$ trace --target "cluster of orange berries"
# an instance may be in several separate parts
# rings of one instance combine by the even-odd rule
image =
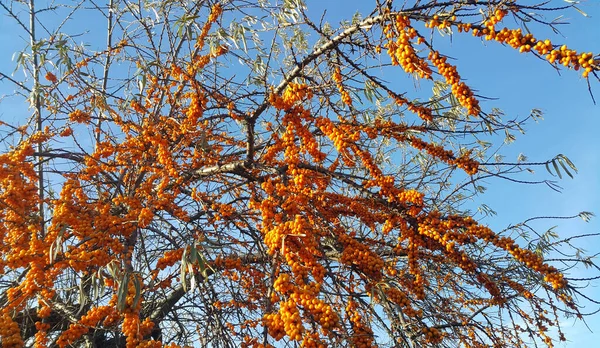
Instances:
[[[418,317],[420,313],[412,307],[411,302],[407,295],[398,289],[393,287],[389,287],[384,290],[386,298],[390,301],[396,304],[401,307],[403,314],[409,317]]]
[[[180,66],[176,64],[172,64],[170,68],[170,70],[169,75],[173,78],[177,80],[181,80],[185,78],[185,74],[183,70]]]
[[[197,39],[195,46],[200,49],[204,47],[205,38],[208,34],[213,23],[215,23],[223,11],[222,7],[218,2],[212,6],[211,11],[207,20],[202,29],[200,34]]]
[[[184,249],[182,248],[178,248],[178,249],[166,251],[162,257],[158,259],[156,266],[157,271],[158,270],[162,270],[166,268],[167,267],[172,266],[176,263],[181,260],[183,253]]]
[[[564,279],[564,275],[556,270],[550,267],[548,267],[549,269],[548,273],[544,276],[544,281],[550,283],[553,288],[556,289],[564,288],[568,282]]]
[[[472,175],[477,173],[479,166],[478,162],[470,157],[470,152],[468,151],[462,155],[456,158],[451,150],[447,150],[441,146],[433,144],[430,144],[418,138],[411,138],[410,143],[413,147],[419,150],[425,150],[428,154],[445,162],[451,165],[455,165],[463,170],[467,173]]]
[[[290,298],[298,303],[304,310],[309,312],[325,331],[328,331],[337,326],[338,322],[338,315],[332,310],[331,306],[327,304],[322,300],[316,297],[320,287],[317,282],[316,283],[308,284],[291,295]]]
[[[418,138],[412,137],[410,141],[411,146],[419,150],[424,150],[430,155],[443,161],[448,163],[452,161],[454,156],[453,151],[444,149],[442,146],[428,143]]]
[[[506,300],[502,295],[496,283],[491,280],[485,273],[479,272],[476,277],[478,282],[484,286],[484,287],[492,297],[497,304],[503,304]]]
[[[277,201],[273,198],[272,194],[278,191],[278,186],[283,184],[276,179],[272,180],[266,180],[260,185],[263,190],[268,197],[259,201],[253,200],[249,203],[250,209],[257,209],[261,211],[261,213],[263,224],[263,229],[267,230],[272,227],[272,219],[276,218],[281,219],[281,215],[277,211],[278,205]]]
[[[431,79],[431,70],[425,60],[418,56],[410,41],[417,38],[417,44],[422,43],[423,39],[413,27],[410,27],[410,22],[409,17],[400,15],[396,17],[395,26],[399,32],[396,42],[389,41],[386,46],[393,65],[401,65],[406,72],[411,73],[415,73],[421,78]],[[447,83],[452,86],[452,92],[458,100],[461,105],[467,109],[468,114],[476,116],[480,111],[479,103],[470,88],[463,82],[462,83],[455,67],[447,62],[445,57],[441,57],[437,51],[431,51],[427,57],[437,68],[440,74],[445,78]],[[420,117],[426,120],[431,120],[431,110],[425,107],[412,104],[407,102],[401,98],[399,105],[407,103],[410,111],[417,113]],[[426,27],[437,27],[442,28],[450,26],[452,21],[456,20],[455,16],[449,17],[449,21],[438,22],[439,16],[436,15],[431,22],[426,23]],[[387,38],[392,39],[396,34],[391,24],[383,28]]]
[[[312,98],[312,93],[309,88],[306,84],[302,84],[290,82],[281,96],[275,93],[270,93],[269,98],[269,103],[279,110],[288,110],[292,108],[296,102]]]
[[[416,114],[422,119],[425,121],[432,121],[433,119],[432,110],[429,108],[423,105],[417,105],[413,103],[407,103],[407,109],[412,112]],[[404,103],[397,98],[395,98],[396,103],[400,106]]]
[[[272,255],[280,249],[282,245],[282,241],[284,237],[287,233],[285,231],[285,226],[277,225],[271,228],[263,228],[265,246],[269,247],[269,251]],[[270,215],[269,211],[263,211],[263,215]]]
[[[303,338],[303,340],[300,346],[302,348],[325,348],[328,346],[322,342],[317,333],[307,333]]]
[[[6,255],[5,260],[3,260],[8,267],[15,268],[22,267],[22,265],[26,265],[31,262],[34,258],[29,250],[24,248],[18,247],[20,248],[15,248],[17,243],[14,243],[12,253]],[[14,239],[10,237],[6,239]]]
[[[328,118],[324,117],[321,117],[316,120],[316,125],[333,143],[333,144],[342,157],[343,161],[348,165],[354,165],[350,152],[348,151],[349,143],[350,142],[358,140],[361,134],[357,132],[351,134],[345,133],[340,129]]]
[[[462,269],[467,272],[473,272],[476,268],[476,264],[464,253],[454,248],[457,244],[462,245],[476,241],[476,237],[468,233],[461,233],[458,228],[472,226],[469,224],[461,224],[460,221],[456,221],[451,217],[446,220],[441,221],[439,212],[431,212],[428,216],[419,218],[418,233],[429,238],[430,238],[445,247],[446,255],[458,265]],[[436,248],[435,244],[428,243],[430,248]]]
[[[428,282],[420,271],[418,268],[417,270],[418,264],[414,258],[412,264],[413,265],[409,265],[409,273],[415,277],[412,281],[407,287],[408,291],[412,292],[418,300],[425,300],[425,288],[428,284]],[[417,311],[418,315],[422,312]],[[412,255],[416,254],[414,251]]]
[[[452,161],[456,166],[462,169],[468,174],[472,175],[476,174],[479,168],[479,162],[475,160],[470,157],[470,152],[466,152],[466,153],[458,157]]]
[[[489,28],[494,26],[503,20],[506,15],[508,14],[508,10],[503,8],[496,8],[494,12],[490,14],[486,20],[483,23],[484,26]]]
[[[417,206],[422,206],[423,202],[424,194],[416,190],[408,189],[410,190],[402,190],[398,195],[398,200],[402,202],[407,203],[413,204]]]
[[[344,87],[342,83],[342,77],[340,67],[336,66],[333,71],[332,78],[336,84],[337,88],[340,93],[342,102],[348,106],[352,106],[352,100],[349,93],[348,92]]]
[[[48,330],[50,329],[51,325],[47,323],[44,323],[40,321],[35,322],[35,327],[37,331],[35,335],[34,341],[35,343],[34,347],[46,347],[48,342]]]
[[[76,110],[70,113],[69,114],[69,120],[73,122],[82,123],[87,123],[91,120],[90,114],[79,109],[76,109]]]
[[[290,281],[291,279],[289,274],[287,273],[281,273],[275,281],[273,285],[273,288],[278,292],[282,294],[286,294],[292,290],[293,286]]]
[[[192,124],[198,124],[198,120],[202,117],[205,107],[206,101],[204,94],[200,93],[192,93],[190,100],[190,104],[186,111],[186,115],[187,119],[186,121]]]
[[[483,37],[487,40],[494,40],[512,47],[518,50],[522,53],[534,51],[538,54],[544,56],[551,63],[557,62],[566,67],[570,67],[576,70],[583,69],[582,75],[585,79],[593,71],[598,68],[598,62],[594,60],[592,53],[579,53],[574,50],[569,49],[564,45],[559,48],[552,44],[550,40],[538,40],[531,34],[523,34],[521,29],[512,29],[504,28],[500,30],[496,30],[496,26],[508,13],[508,9],[498,8],[479,26],[475,26],[470,23],[456,23],[456,16],[451,16],[441,21],[439,16],[435,15],[432,20],[426,23],[426,27],[431,28],[437,27],[441,29],[456,25],[459,32],[467,32],[472,31],[472,35],[478,37]]]
[[[400,65],[408,73],[415,73],[421,78],[431,78],[431,70],[425,61],[419,57],[410,41],[418,37],[418,32],[412,27],[410,27],[410,21],[408,16],[396,15],[395,28],[400,33],[396,34],[392,26],[388,26],[384,27],[384,32],[389,40],[397,36],[396,42],[390,41],[384,45],[387,49],[393,65]],[[416,43],[421,43],[423,39],[419,37]]]
[[[344,264],[349,265],[354,265],[372,279],[377,280],[381,279],[383,270],[385,266],[385,264],[381,257],[373,252],[366,246],[360,243],[351,237],[344,234],[339,239],[340,242],[344,247],[340,261]]]
[[[314,185],[318,187],[323,187],[323,188],[327,186],[327,177],[317,174],[314,171],[302,169],[297,169],[294,175],[293,180],[295,185],[299,187],[311,187]],[[322,162],[325,157],[320,156],[314,159],[318,163]],[[324,153],[323,156],[327,156]]]
[[[80,337],[88,332],[89,328],[79,324],[71,324],[71,326],[59,336],[56,342],[59,347],[63,348],[70,344],[71,344],[78,340]]]
[[[285,337],[286,333],[281,315],[277,312],[278,313],[269,313],[265,314],[263,318],[263,322],[268,331],[269,335],[278,341]]]
[[[110,260],[110,256],[105,248],[97,248],[97,245],[101,245],[101,242],[95,243],[86,243],[78,247],[65,252],[63,255],[68,262],[69,266],[78,271],[83,271],[91,265],[106,265]]]
[[[425,27],[428,28],[437,28],[442,29],[449,28],[456,19],[456,15],[440,17],[439,15],[434,15],[431,20],[425,23]]]
[[[446,238],[451,234],[446,234],[442,237],[443,230],[437,228],[429,224],[423,222],[419,224],[418,228],[418,232],[419,234],[435,240],[443,244],[447,243],[446,242]]]
[[[159,341],[151,340],[144,340],[140,342],[139,342],[136,348],[163,348],[163,344]]]
[[[294,140],[295,134],[300,138],[302,142],[300,151],[311,155],[318,164],[326,158],[326,154],[320,151],[319,145],[314,136],[309,129],[309,128],[302,124],[302,119],[310,119],[310,111],[300,108],[297,113],[287,113],[284,117],[283,122],[286,126],[286,132],[282,140],[288,140],[287,147],[296,147]]]
[[[69,136],[73,134],[73,131],[71,127],[66,126],[59,134],[61,137],[65,137]]]
[[[0,335],[2,347],[9,348],[19,348],[24,347],[24,343],[21,337],[19,327],[17,323],[13,321],[11,317],[5,312],[0,318]]]
[[[292,270],[292,274],[295,276],[295,280],[300,283],[304,279],[309,276],[309,274],[312,268],[307,267],[307,265],[299,260],[299,256],[293,255],[295,254],[285,249],[284,254],[287,262],[290,266]],[[296,247],[296,252],[300,253],[302,250],[300,247]]]
[[[126,338],[126,348],[135,348],[139,342],[142,338],[140,330],[140,319],[138,313],[130,312],[125,312],[123,315],[122,331]]]
[[[460,75],[458,74],[456,66],[449,64],[446,57],[440,56],[439,52],[435,51],[431,51],[428,56],[428,58],[437,68],[439,72],[445,79],[447,84],[451,86],[452,92],[462,106],[467,109],[469,115],[477,116],[480,111],[479,101],[475,97],[473,92],[465,83],[461,81]]]
[[[216,21],[223,11],[222,6],[218,3],[217,3],[213,5],[211,9],[211,12],[207,20],[207,22],[212,23],[216,22]]]
[[[406,137],[406,132],[410,129],[418,129],[422,127],[416,126],[409,126],[405,124],[401,123],[401,124],[393,122],[389,120],[385,120],[378,118],[374,120],[373,125],[363,125],[361,129],[370,139],[374,139],[380,136],[388,138],[393,138],[401,142],[405,141]]]
[[[468,218],[464,220],[468,226],[466,233],[486,241],[490,242],[496,246],[509,252],[515,259],[524,264],[529,268],[544,275],[544,280],[552,285],[554,289],[564,288],[568,282],[564,278],[563,274],[559,272],[556,268],[547,264],[533,251],[521,248],[511,239],[507,237],[499,237],[487,227],[476,224],[472,219]]]
[[[550,40],[538,40],[531,34],[523,35],[521,28],[512,30],[505,27],[499,31],[494,31],[493,26],[489,26],[482,30],[473,29],[474,36],[481,36],[486,33],[486,39],[490,40],[492,39],[518,49],[520,53],[534,51],[541,55],[545,55],[546,59],[551,63],[557,62],[566,67],[571,67],[576,70],[583,69],[582,77],[587,77],[590,72],[594,70],[595,61],[592,53],[579,53],[574,50],[568,49],[566,45],[557,48],[552,44]]]
[[[40,319],[46,318],[50,316],[52,310],[48,305],[43,302],[45,301],[39,301],[38,303],[38,307],[37,314]],[[41,298],[51,298],[54,296],[49,296],[48,293],[50,292],[42,290],[41,294],[40,295]]]
[[[115,304],[111,305],[112,311],[107,314],[102,323],[103,327],[110,327],[118,323],[118,322],[121,318],[120,314],[119,313],[116,309]]]
[[[62,348],[72,344],[89,331],[89,328],[95,326],[105,318],[112,310],[112,306],[101,306],[90,309],[87,314],[80,318],[79,323],[71,324],[68,329],[59,336],[56,342],[58,346]]]
[[[49,72],[48,71],[45,75],[45,79],[53,83],[55,83],[57,82],[57,78],[53,73]]]
[[[442,332],[436,328],[430,327],[425,327],[421,330],[427,341],[431,344],[438,344],[442,342],[444,336]]]
[[[30,135],[27,141],[31,144],[37,144],[45,142],[53,137],[54,135],[55,134],[51,133],[48,126],[46,126],[44,130],[45,131],[42,131],[36,132]]]
[[[300,159],[300,150],[295,141],[296,140],[296,136],[291,127],[287,127],[286,131],[284,133],[281,138],[282,142],[284,146],[284,155],[286,163],[291,166],[295,166],[299,163]]]
[[[279,313],[281,318],[286,335],[292,340],[299,341],[302,339],[302,334],[304,330],[299,310],[295,302],[291,300],[283,302],[280,305]]]
[[[581,68],[583,69],[582,76],[587,79],[589,73],[596,69],[600,66],[600,62],[593,59],[593,52],[577,54],[577,52],[573,50],[568,49],[564,44],[558,50],[554,49],[546,56],[547,60],[551,63],[557,62],[565,66],[572,66],[574,70],[578,70]]]
[[[296,286],[291,283],[291,276],[287,273],[281,273],[275,281],[273,286],[274,290],[288,298],[285,302],[281,303],[279,312],[267,314],[264,318],[265,322],[269,329],[270,334],[278,340],[285,335],[289,336],[293,340],[298,340],[300,339],[298,334],[303,332],[298,306],[302,307],[304,311],[309,313],[316,322],[326,331],[330,330],[338,324],[338,318],[330,306],[317,297],[320,289],[319,283],[314,282],[300,286]],[[280,297],[274,294],[271,300],[274,302],[280,302]],[[302,282],[302,279],[296,279],[297,282]]]
[[[365,168],[369,173],[371,177],[371,180],[368,180],[363,183],[363,188],[379,187],[382,189],[381,192],[382,194],[389,193],[390,190],[394,191],[394,178],[391,176],[386,176],[375,162],[371,153],[364,151],[358,148],[355,152],[361,160]]]
[[[141,336],[144,337],[150,335],[155,325],[155,323],[148,317],[141,321],[139,329],[140,333]]]
[[[363,322],[363,318],[358,310],[358,306],[356,302],[352,300],[350,300],[345,308],[348,318],[352,325],[353,333],[349,340],[352,344],[353,347],[362,348],[368,348],[375,347],[373,334],[372,330],[368,325]]]
[[[224,270],[238,269],[242,267],[242,259],[239,257],[235,256],[223,257],[220,256],[215,259],[214,264],[218,269],[226,269]]]
[[[128,290],[126,298],[125,303],[124,313],[137,313],[141,308],[142,298],[141,294],[136,294],[136,289],[135,282],[134,278],[137,278],[137,281],[140,282],[140,287],[142,288],[142,281],[141,277],[137,274],[132,274],[130,279],[128,283]],[[136,295],[140,296],[136,304],[135,301]],[[143,291],[141,288],[140,291]]]
[[[382,230],[381,228],[383,234],[389,234],[393,229],[395,224],[393,223],[395,222],[391,217],[390,219],[386,219],[386,220],[382,226]]]
[[[555,268],[544,263],[542,259],[534,252],[530,250],[520,248],[515,245],[510,249],[508,250],[516,259],[535,271],[544,274],[544,280],[552,285],[554,289],[564,288],[568,282],[564,278],[563,274],[561,273]]]
[[[401,96],[389,93],[390,97],[394,100],[395,104],[401,107],[402,106],[407,105],[407,109],[412,112],[418,115],[422,119],[429,122],[433,120],[433,114],[431,109],[421,104],[421,105],[416,104]],[[405,141],[407,136],[394,131],[396,140],[401,141]],[[412,129],[419,130],[419,126],[415,127],[414,126],[410,128]],[[401,127],[399,130],[405,130],[409,128],[403,129]]]
[[[420,257],[419,248],[424,246],[425,244],[421,236],[417,235],[412,229],[408,228],[403,230],[403,234],[399,239],[399,241],[406,240],[407,242],[406,250],[407,258],[408,273],[412,275],[412,279],[405,285],[408,291],[415,295],[417,299],[422,300],[425,295],[424,289],[427,284],[427,280],[422,276],[419,264]]]

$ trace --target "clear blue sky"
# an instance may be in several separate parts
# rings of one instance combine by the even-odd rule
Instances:
[[[555,192],[544,186],[528,186],[499,181],[489,181],[488,190],[481,200],[498,212],[497,217],[485,221],[494,228],[501,229],[530,217],[542,215],[547,216],[573,215],[583,211],[591,211],[600,214],[600,114],[600,106],[594,105],[588,91],[586,82],[576,72],[563,70],[559,76],[551,66],[530,55],[524,55],[495,43],[483,42],[468,35],[457,35],[451,42],[446,38],[436,38],[437,49],[457,59],[456,63],[463,78],[483,95],[500,99],[482,103],[484,108],[499,107],[510,116],[525,116],[533,107],[544,110],[544,121],[528,126],[526,135],[519,137],[517,141],[502,150],[508,160],[515,160],[519,153],[524,153],[533,161],[544,161],[560,153],[567,155],[580,170],[574,179],[564,178],[558,182],[564,189],[562,193]],[[590,0],[583,3],[580,7],[590,15],[587,19],[574,10],[564,14],[571,24],[560,27],[563,37],[546,30],[536,36],[546,36],[556,43],[563,42],[573,49],[600,53],[600,1]],[[569,341],[565,347],[596,347],[600,334],[600,314],[587,320],[591,329],[598,328],[593,334],[581,323],[573,324],[573,320],[564,320],[563,327]],[[0,55],[0,72],[12,72],[15,63],[11,61],[13,53],[24,46],[25,38],[16,36],[12,21],[2,17],[0,21],[0,41],[3,45]],[[358,10],[371,9],[370,1],[346,0],[309,1],[307,5],[315,11],[328,8],[328,16],[334,24],[338,18],[349,18]],[[558,224],[557,232],[563,237],[580,234],[600,232],[600,217],[586,224],[582,220],[564,221],[544,221],[536,225],[541,231]],[[25,106],[11,99],[1,100],[0,119],[26,116]],[[586,240],[583,246],[590,254],[600,252],[600,236]],[[600,285],[597,281],[596,287],[587,288],[586,295],[600,300]],[[8,81],[0,81],[0,96],[11,92],[14,88]],[[600,104],[600,82],[594,81],[591,88]],[[539,168],[536,174],[539,179],[550,177],[543,168]],[[575,276],[586,277],[585,270],[576,270]],[[414,86],[410,85],[406,89],[412,91]],[[558,5],[562,1],[552,1]]]

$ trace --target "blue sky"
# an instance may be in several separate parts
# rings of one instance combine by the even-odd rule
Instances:
[[[564,178],[557,183],[564,188],[560,194],[544,186],[528,186],[499,181],[489,181],[488,190],[476,204],[484,202],[497,211],[498,215],[485,221],[496,231],[534,216],[557,216],[574,215],[582,211],[591,211],[600,215],[600,138],[600,105],[594,105],[585,80],[576,72],[563,70],[559,74],[549,65],[531,55],[520,54],[513,49],[489,42],[484,42],[469,35],[456,35],[451,42],[446,38],[437,37],[435,43],[438,50],[455,58],[462,77],[466,79],[470,86],[486,96],[499,99],[482,103],[483,108],[500,107],[509,116],[526,116],[533,107],[544,110],[544,122],[529,125],[526,135],[518,137],[517,141],[504,147],[502,151],[507,160],[515,160],[519,153],[525,153],[531,161],[544,161],[560,153],[565,154],[573,161],[579,170],[574,179]],[[573,49],[600,53],[600,1],[590,0],[580,6],[590,17],[585,17],[573,10],[564,13],[570,24],[561,27],[561,36],[546,29],[534,31],[538,37],[551,38],[554,43],[565,43]],[[24,46],[26,38],[16,36],[10,20],[0,18],[0,42],[4,43],[0,56],[0,72],[10,73],[14,70],[13,53]],[[339,18],[348,18],[372,2],[353,0],[329,0],[325,1],[307,1],[309,7],[317,11],[327,8],[332,24]],[[595,218],[586,224],[582,220],[562,221],[543,221],[535,225],[542,231],[556,225],[561,237],[600,232],[600,218]],[[600,337],[599,329],[592,333],[581,323],[564,320],[564,330],[569,340],[565,347],[592,347]],[[26,115],[25,106],[12,99],[1,100],[0,120]],[[579,244],[591,254],[600,252],[600,237],[592,237]],[[589,297],[600,299],[600,283],[585,290]],[[0,96],[9,93],[14,89],[8,81],[0,81]],[[600,328],[600,314],[586,320],[590,328]],[[600,104],[600,83],[592,81],[592,90]],[[546,171],[541,167],[536,170],[536,178],[548,178]],[[576,276],[585,276],[585,270],[576,270]],[[411,84],[406,90],[412,91],[415,87]],[[562,1],[552,1],[558,5]]]

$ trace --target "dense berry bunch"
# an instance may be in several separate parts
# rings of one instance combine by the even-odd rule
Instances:
[[[7,314],[3,314],[0,318],[0,336],[2,344],[2,347],[11,348],[19,348],[24,347],[24,343],[21,337],[20,333],[20,329],[17,323],[14,322],[11,317]]]
[[[418,44],[422,42],[422,38],[418,36],[418,32],[414,28],[410,26],[410,19],[406,16],[398,15],[394,24],[388,26],[384,28],[384,32],[390,41],[385,44],[393,65],[400,65],[408,73],[415,74],[421,78],[431,79],[431,70],[424,59],[419,57],[412,43],[413,40]],[[396,42],[392,40],[395,36]]]

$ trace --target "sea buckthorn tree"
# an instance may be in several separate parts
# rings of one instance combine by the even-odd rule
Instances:
[[[341,22],[331,21],[299,0],[269,1],[122,1],[41,2],[1,1],[2,20],[28,42],[15,55],[15,73],[2,71],[2,86],[13,91],[2,103],[0,171],[0,337],[2,347],[372,347],[514,347],[534,344],[550,346],[564,337],[559,324],[563,315],[581,315],[578,283],[565,272],[581,263],[595,267],[593,260],[581,256],[568,241],[534,231],[527,221],[496,232],[480,222],[481,214],[465,208],[465,202],[476,199],[486,178],[510,178],[534,166],[546,166],[552,175],[572,174],[575,166],[563,155],[538,162],[503,163],[492,160],[497,143],[541,115],[536,109],[525,119],[509,120],[482,99],[460,74],[460,64],[435,44],[453,37],[509,47],[594,84],[600,71],[599,57],[527,31],[554,27],[548,19],[571,10],[573,5],[556,0],[534,6],[528,1],[361,1],[362,13]],[[406,76],[420,85],[397,82]],[[538,183],[556,185],[539,174]],[[548,259],[560,251],[560,263]]]

